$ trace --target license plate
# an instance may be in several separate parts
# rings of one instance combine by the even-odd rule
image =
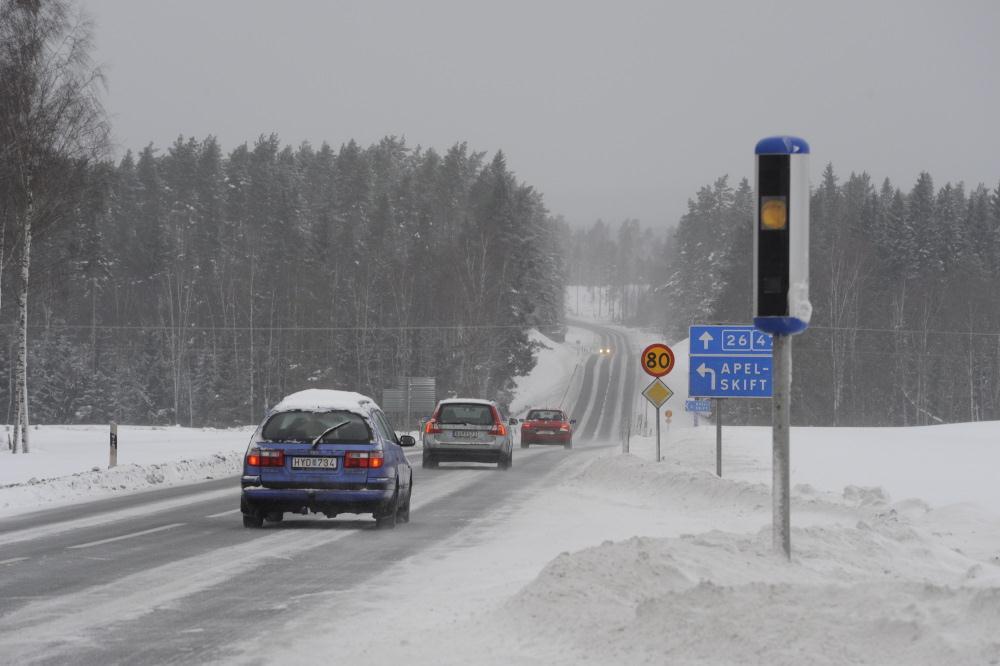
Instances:
[[[542,430],[538,431],[539,436],[540,435],[550,435],[555,434],[554,431],[545,430]]]
[[[291,467],[294,469],[337,469],[337,457],[292,457]]]
[[[477,434],[476,431],[455,430],[451,432],[455,438],[462,438],[471,439],[476,438]]]

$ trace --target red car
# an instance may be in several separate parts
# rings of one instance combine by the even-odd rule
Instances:
[[[529,411],[521,426],[521,448],[527,448],[532,444],[559,444],[568,449],[572,448],[572,435],[575,419],[569,421],[564,412],[557,409],[534,409]]]

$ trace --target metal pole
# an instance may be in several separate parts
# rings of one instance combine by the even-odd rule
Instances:
[[[117,424],[113,421],[110,425],[110,441],[109,464],[109,468],[116,467],[117,463],[118,442],[117,429]]]
[[[716,471],[718,477],[722,478],[722,398],[715,398],[716,420]]]
[[[773,406],[773,488],[773,545],[776,551],[781,552],[789,559],[791,555],[790,534],[790,474],[789,470],[791,363],[791,336],[774,334],[773,359],[774,389],[772,402]]]
[[[661,461],[660,431],[660,409],[658,406],[656,409],[656,455],[655,459],[657,463]]]

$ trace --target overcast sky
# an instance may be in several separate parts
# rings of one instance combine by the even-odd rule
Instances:
[[[109,88],[106,100],[120,149],[141,147],[150,142],[163,149],[179,136],[217,135],[225,150],[275,131],[285,143],[340,144],[354,138],[365,146],[388,134],[405,136],[409,144],[445,150],[459,140],[491,155],[501,148],[519,179],[543,191],[549,210],[577,224],[637,218],[650,225],[674,224],[698,188],[727,173],[733,182],[752,176],[754,143],[769,134],[797,134],[811,142],[814,183],[826,161],[842,176],[863,170],[908,189],[922,170],[930,171],[939,186],[950,180],[995,187],[1000,179],[1000,1],[962,0],[685,2],[497,0],[426,1],[82,0],[96,23],[96,59],[106,66]]]

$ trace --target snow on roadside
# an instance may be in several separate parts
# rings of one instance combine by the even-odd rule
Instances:
[[[571,405],[580,388],[582,365],[587,356],[584,350],[589,346],[592,336],[590,332],[568,326],[566,337],[567,342],[558,342],[543,335],[533,328],[529,333],[530,340],[537,345],[536,363],[533,369],[526,375],[515,378],[515,397],[510,406],[510,415],[520,417],[529,409],[546,407],[557,408]]]
[[[204,428],[118,426],[118,467],[107,469],[109,454],[109,426],[40,426],[31,430],[31,453],[15,455],[4,449],[0,454],[0,515],[7,515],[72,503],[81,499],[92,500],[124,493],[189,483],[238,474],[253,427],[222,430]]]
[[[895,504],[880,490],[852,487],[839,493],[825,493],[803,485],[794,494],[792,562],[775,555],[771,546],[769,489],[765,484],[720,478],[680,463],[656,463],[631,455],[586,449],[575,452],[531,493],[399,565],[392,588],[374,588],[360,600],[338,599],[337,629],[331,636],[274,645],[274,655],[293,663],[304,663],[319,650],[337,649],[339,655],[383,663],[404,659],[409,664],[575,664],[579,663],[830,664],[850,663],[973,664],[1000,658],[1000,644],[993,635],[1000,619],[1000,566],[973,553],[960,552],[918,524],[925,508],[908,500]],[[363,629],[377,621],[396,627],[397,640],[371,642]],[[999,527],[986,516],[977,528]]]

